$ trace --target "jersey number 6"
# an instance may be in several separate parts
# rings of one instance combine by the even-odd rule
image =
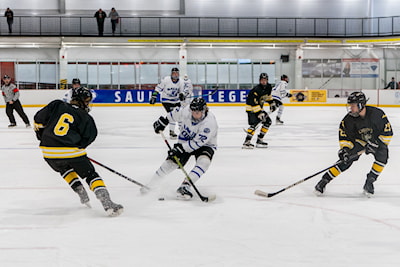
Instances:
[[[74,122],[74,120],[73,116],[67,113],[65,113],[61,115],[53,131],[55,135],[60,136],[65,136],[69,130],[70,124]]]

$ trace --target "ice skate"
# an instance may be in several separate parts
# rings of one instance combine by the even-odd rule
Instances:
[[[106,188],[101,188],[103,189],[97,189],[95,192],[96,197],[99,199],[102,204],[104,209],[108,215],[108,216],[113,217],[119,216],[123,211],[123,206],[119,204],[117,204],[111,201],[109,193]]]
[[[78,195],[82,204],[87,206],[87,207],[91,208],[91,206],[89,202],[90,200],[88,195],[83,185],[78,185],[74,190]]]
[[[177,139],[177,134],[172,130],[170,130],[169,136],[170,134],[170,139],[175,140],[173,139]]]
[[[26,125],[26,128],[31,128],[31,126],[28,122]]]
[[[252,143],[251,145],[251,140],[247,140],[243,143],[242,148],[243,149],[254,149],[254,145]]]
[[[363,188],[364,189],[363,193],[368,197],[371,197],[374,193],[374,187],[373,182],[375,182],[375,179],[372,177],[368,177],[366,180],[366,181]]]
[[[258,139],[256,143],[256,147],[259,148],[266,148],[268,147],[268,143],[263,141],[262,139]]]
[[[284,122],[278,117],[276,117],[276,124],[279,125],[284,124]]]
[[[178,199],[187,200],[191,199],[193,196],[193,195],[190,191],[190,185],[187,183],[183,183],[177,190],[177,197]]]
[[[17,126],[16,123],[10,123],[8,126],[8,128],[13,128]]]
[[[317,196],[321,196],[324,193],[326,185],[329,183],[329,180],[328,180],[324,178],[322,178],[317,184],[315,187],[315,191],[314,192]]]

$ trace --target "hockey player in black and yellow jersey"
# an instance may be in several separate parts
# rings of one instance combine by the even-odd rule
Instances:
[[[323,176],[319,183],[315,186],[316,194],[320,195],[324,192],[326,184],[336,177],[342,172],[348,169],[354,161],[358,160],[359,156],[352,159],[354,155],[363,150],[368,154],[373,154],[375,160],[370,171],[367,176],[363,189],[367,196],[374,194],[374,183],[384,168],[388,160],[388,146],[393,134],[391,125],[386,115],[381,109],[366,105],[367,99],[363,92],[353,92],[348,98],[348,113],[341,122],[339,128],[339,141],[340,149],[338,153],[340,160],[337,165],[329,169]]]
[[[45,161],[50,165],[53,170],[60,173],[63,178],[79,196],[82,203],[90,207],[88,195],[84,187],[79,178],[85,179],[89,187],[100,201],[109,216],[117,216],[123,212],[123,206],[111,201],[109,193],[103,180],[100,178],[86,154],[85,148],[91,144],[95,139],[97,135],[97,129],[93,118],[88,114],[90,101],[92,100],[92,93],[87,89],[82,87],[74,90],[70,103],[66,103],[60,100],[54,100],[35,114],[34,119],[35,131],[42,150]]]
[[[252,89],[249,93],[246,100],[246,111],[248,115],[248,121],[249,127],[247,130],[247,134],[244,142],[242,148],[247,149],[253,149],[255,145],[251,144],[251,140],[256,130],[257,126],[261,123],[262,127],[258,136],[256,144],[256,147],[264,148],[268,145],[263,139],[269,128],[272,122],[268,114],[263,109],[264,103],[272,99],[271,93],[272,87],[268,82],[268,75],[265,73],[261,73],[259,79],[259,84]]]

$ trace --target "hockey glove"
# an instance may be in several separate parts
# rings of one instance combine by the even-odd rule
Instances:
[[[179,99],[180,101],[184,101],[186,98],[186,96],[182,93],[179,94]]]
[[[289,99],[290,98],[293,96],[291,93],[287,93],[286,95]]]
[[[172,149],[168,151],[168,154],[171,159],[175,161],[174,157],[180,158],[185,152],[184,148],[183,148],[182,144],[178,143],[176,143],[175,145],[174,143],[174,148],[172,148]]]
[[[163,131],[168,124],[169,122],[170,121],[166,118],[161,116],[158,120],[153,123],[153,127],[155,131],[156,134],[157,132],[157,134]]]
[[[341,148],[338,152],[339,159],[343,161],[344,163],[348,163],[350,159],[350,149],[348,147],[345,147]]]
[[[154,91],[156,92],[153,92],[149,102],[152,106],[153,105],[156,103],[158,92]]]
[[[264,111],[260,111],[262,112],[259,112],[258,116],[257,114],[258,119],[259,119],[263,122],[265,121],[268,116],[268,114]]]
[[[367,143],[366,147],[365,145],[365,153],[368,154],[372,153],[374,154],[378,148],[379,146],[380,145],[370,140]]]
[[[275,102],[271,102],[270,105],[270,111],[271,113],[275,111],[277,108],[277,104],[276,106]]]

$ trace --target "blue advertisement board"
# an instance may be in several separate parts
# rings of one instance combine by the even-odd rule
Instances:
[[[96,97],[92,103],[99,103],[122,104],[130,104],[149,103],[150,98],[153,91],[151,90],[95,90]],[[247,94],[251,90],[236,90],[222,89],[209,96],[214,90],[203,90],[201,96],[209,103],[245,103]],[[159,102],[159,98],[158,96],[157,102]]]

